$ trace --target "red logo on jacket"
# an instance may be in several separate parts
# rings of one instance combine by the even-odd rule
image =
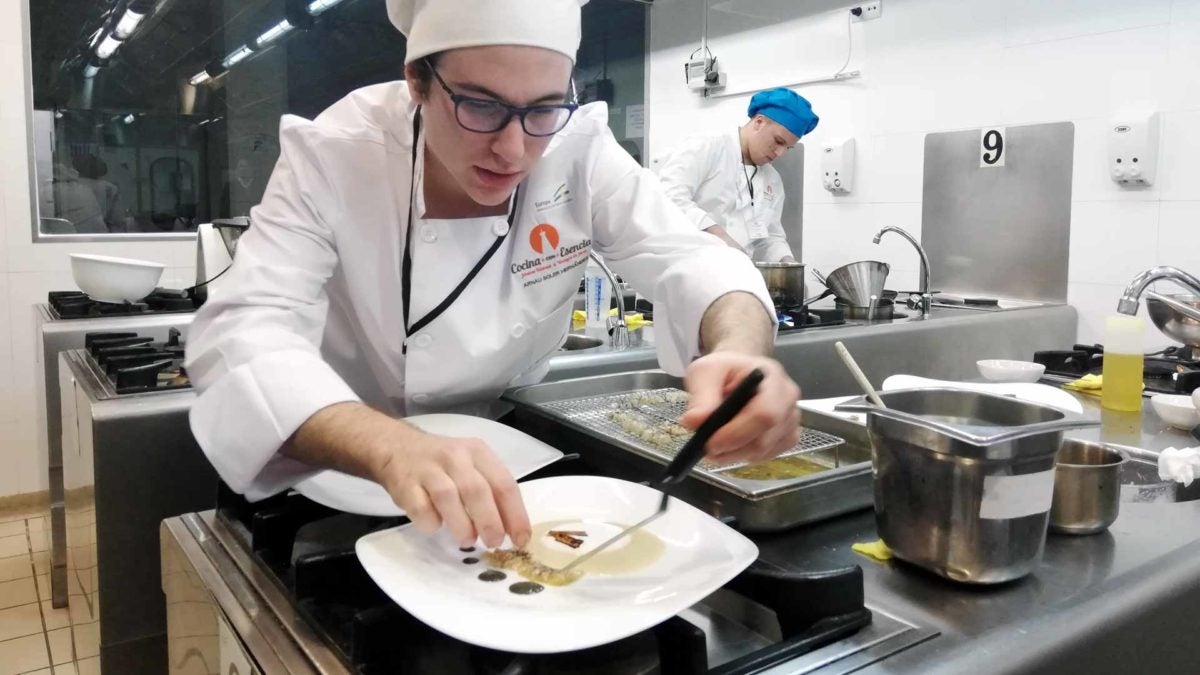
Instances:
[[[554,252],[558,248],[560,240],[559,233],[556,228],[549,224],[539,224],[533,228],[530,234],[529,239],[531,247],[539,254]]]

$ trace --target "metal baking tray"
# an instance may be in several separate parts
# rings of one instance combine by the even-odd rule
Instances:
[[[688,436],[678,432],[646,440],[614,420],[613,412],[630,413],[646,426],[671,425],[684,408],[682,400],[670,400],[669,392],[682,389],[682,381],[661,371],[636,371],[532,385],[508,391],[503,397],[515,406],[515,426],[563,450],[578,452],[600,470],[621,478],[640,481],[655,478]],[[697,466],[676,495],[718,517],[733,516],[738,528],[749,531],[773,531],[817,521],[872,505],[872,482],[869,449],[844,444],[841,439],[815,430],[802,428],[801,444],[784,454],[821,466],[822,470],[802,477],[777,480],[757,480],[738,476],[741,465],[719,466],[707,463]]]

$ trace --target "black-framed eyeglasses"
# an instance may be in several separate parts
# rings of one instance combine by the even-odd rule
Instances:
[[[495,100],[471,97],[455,93],[439,75],[430,62],[429,67],[435,78],[454,104],[456,121],[466,130],[478,133],[494,133],[506,127],[513,117],[519,117],[523,131],[530,136],[543,137],[552,135],[563,129],[579,105],[575,102],[559,104],[541,104],[529,106],[512,106]],[[572,100],[577,100],[573,79],[571,83]]]

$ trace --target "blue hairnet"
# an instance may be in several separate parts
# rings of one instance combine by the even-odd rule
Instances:
[[[807,134],[816,128],[820,118],[813,112],[811,105],[805,98],[786,88],[777,88],[757,93],[751,98],[747,115],[751,117],[761,114],[782,125],[799,138]]]

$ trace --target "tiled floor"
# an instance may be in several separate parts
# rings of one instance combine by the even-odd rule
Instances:
[[[49,561],[47,549],[48,521],[44,511],[33,512],[0,511],[0,675],[15,675],[28,673],[36,675],[84,675],[100,672],[95,649],[78,647],[70,626],[69,610],[51,608],[48,579]]]

